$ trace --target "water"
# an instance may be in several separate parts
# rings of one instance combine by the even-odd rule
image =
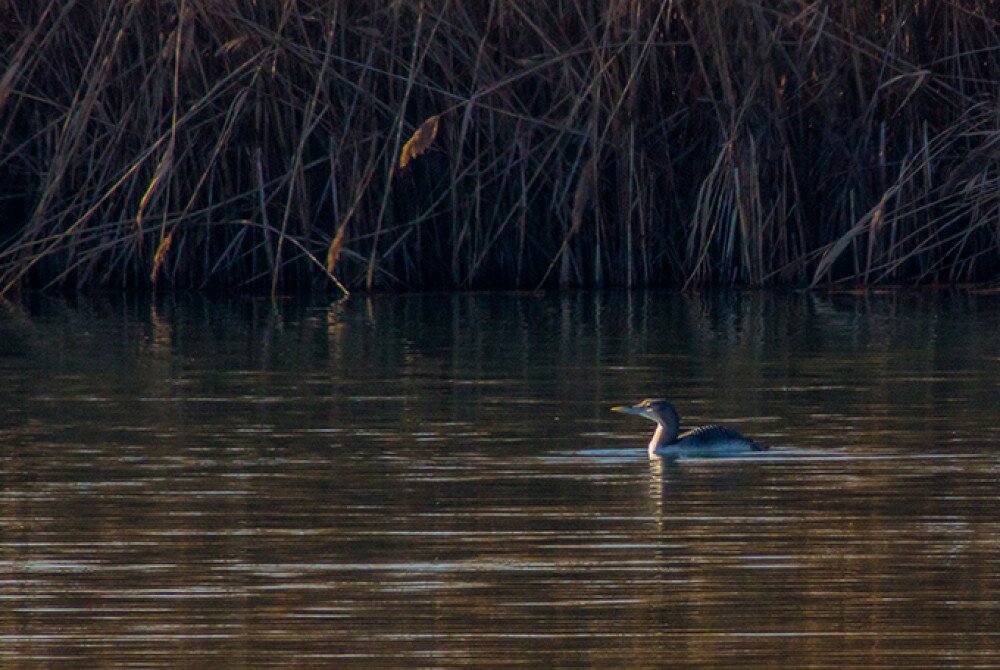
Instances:
[[[621,294],[567,296],[415,296],[353,300],[341,306],[309,301],[174,299],[159,302],[37,299],[26,309],[2,307],[0,334],[0,665],[7,667],[400,667],[999,667],[1000,648],[1000,298],[957,293],[850,296],[739,294],[712,296]],[[687,423],[728,422],[774,450],[758,458],[659,463],[642,451],[652,425],[607,410],[652,395],[673,398]]]

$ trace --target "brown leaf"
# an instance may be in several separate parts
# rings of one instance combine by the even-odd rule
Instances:
[[[172,231],[161,239],[154,256],[153,265],[150,275],[150,280],[155,284],[158,273],[161,266],[165,259],[166,254],[170,247],[172,242],[173,231]]]
[[[435,138],[438,131],[439,121],[440,116],[434,115],[425,120],[406,143],[401,152],[399,162],[400,168],[406,168],[410,161],[414,159],[426,151],[430,146]]]
[[[142,223],[145,209],[155,194],[159,185],[165,176],[170,170],[172,162],[172,151],[168,150],[164,154],[156,169],[155,173],[140,201],[139,207],[136,216],[136,227],[141,236],[142,230]]]
[[[336,264],[342,249],[344,239],[346,230],[346,225],[341,225],[330,245],[328,249],[326,260],[326,266],[328,273],[332,275]]]
[[[877,205],[870,210],[849,230],[845,233],[835,242],[829,246],[827,250],[817,264],[813,278],[810,284],[810,288],[817,286],[827,272],[831,270],[835,262],[848,247],[853,239],[859,236],[867,229],[873,234],[874,229],[878,226],[883,219],[883,210],[890,192],[885,194]]]
[[[240,48],[244,42],[246,42],[247,38],[246,36],[242,36],[227,41],[216,50],[215,55],[217,57],[221,55],[226,55]]]

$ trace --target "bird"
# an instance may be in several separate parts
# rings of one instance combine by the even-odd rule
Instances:
[[[763,451],[768,448],[756,443],[730,428],[717,425],[710,425],[693,429],[679,434],[680,418],[672,403],[662,399],[647,399],[637,404],[613,407],[612,411],[637,415],[655,421],[658,425],[648,446],[650,457],[673,458],[684,456],[704,457],[732,455]]]

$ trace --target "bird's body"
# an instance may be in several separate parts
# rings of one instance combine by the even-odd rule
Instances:
[[[614,407],[613,411],[639,415],[656,422],[657,428],[649,444],[649,455],[667,458],[688,457],[713,457],[735,455],[764,450],[767,448],[750,440],[734,430],[723,426],[713,425],[693,429],[683,433],[679,432],[680,419],[672,404],[664,400],[648,399],[637,405]]]

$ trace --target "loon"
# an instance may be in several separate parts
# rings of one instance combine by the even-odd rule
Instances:
[[[655,421],[658,426],[648,446],[650,456],[673,458],[684,456],[704,457],[733,455],[766,450],[766,447],[751,441],[735,430],[717,425],[704,426],[679,434],[680,419],[676,410],[670,402],[660,399],[647,399],[636,405],[612,407],[612,411],[633,414]]]

